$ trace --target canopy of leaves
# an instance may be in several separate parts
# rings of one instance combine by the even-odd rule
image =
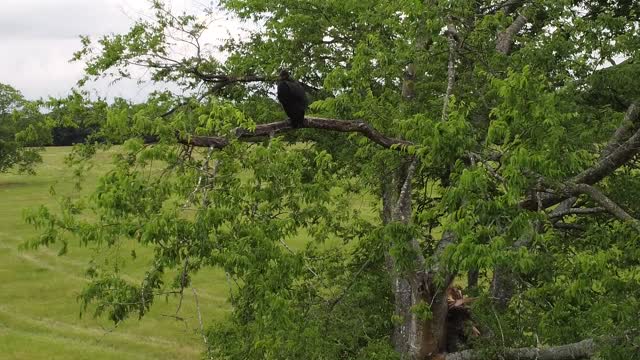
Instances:
[[[20,92],[9,85],[0,83],[0,172],[5,172],[15,167],[20,172],[29,172],[33,170],[33,165],[41,160],[37,147],[46,144],[50,141],[50,127],[41,114],[38,103],[25,100]]]
[[[69,146],[74,144],[102,140],[97,138],[93,138],[93,134],[97,133],[106,118],[108,103],[104,100],[99,98],[95,100],[89,100],[89,93],[74,91],[65,98],[58,99],[50,98],[42,104],[47,110],[47,117],[55,126],[52,131],[53,135],[52,144],[58,146]],[[112,106],[121,108],[129,106],[124,100],[116,98]]]

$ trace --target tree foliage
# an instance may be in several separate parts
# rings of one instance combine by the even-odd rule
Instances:
[[[90,100],[89,94],[74,90],[65,98],[50,98],[42,104],[47,110],[47,116],[55,126],[52,130],[52,144],[56,146],[70,146],[77,143],[89,142],[103,140],[94,137],[104,122],[106,117],[108,105],[104,99]],[[126,101],[116,98],[112,106],[121,108],[128,105]]]
[[[33,165],[41,160],[38,151],[40,146],[48,143],[50,136],[50,127],[41,114],[37,102],[27,101],[18,90],[9,85],[0,84],[0,173],[8,171],[14,167],[21,172],[33,172]]]

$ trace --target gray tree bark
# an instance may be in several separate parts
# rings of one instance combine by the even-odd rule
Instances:
[[[579,360],[590,359],[595,355],[597,348],[595,342],[591,339],[587,339],[576,343],[546,348],[528,348],[506,349],[498,354],[500,359],[507,360]],[[447,354],[443,360],[481,360],[486,359],[486,355],[472,350],[468,350],[460,352]]]
[[[392,340],[395,349],[409,359],[416,360],[428,359],[443,351],[446,346],[446,320],[448,309],[446,290],[452,279],[447,278],[441,286],[434,285],[434,278],[440,268],[426,269],[426,263],[417,239],[412,239],[411,244],[417,254],[414,268],[405,272],[398,272],[395,260],[387,250],[385,257],[387,268],[390,275],[395,304],[395,315],[400,321],[395,325]],[[412,211],[411,202],[411,183],[416,164],[415,160],[405,164],[384,182],[382,187],[383,209],[382,219],[385,225],[396,222],[407,225],[411,222]],[[421,303],[429,305],[431,310],[431,317],[427,319],[422,318],[411,309]]]

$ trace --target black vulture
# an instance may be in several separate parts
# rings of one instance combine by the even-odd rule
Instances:
[[[290,120],[292,127],[298,128],[303,126],[304,114],[308,104],[304,88],[301,84],[291,78],[287,70],[282,70],[280,73],[277,89],[277,97],[283,108]]]

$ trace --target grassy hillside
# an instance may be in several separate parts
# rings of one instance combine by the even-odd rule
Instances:
[[[43,154],[44,162],[37,169],[37,175],[0,174],[0,359],[92,359],[199,359],[202,344],[193,294],[190,290],[186,293],[179,315],[186,321],[175,320],[178,299],[174,298],[159,301],[142,321],[132,318],[116,328],[107,319],[94,319],[90,312],[79,318],[80,306],[76,298],[85,283],[84,271],[88,261],[97,251],[71,243],[68,255],[58,256],[58,248],[44,248],[37,250],[19,250],[19,245],[37,233],[23,221],[23,210],[40,204],[55,205],[55,201],[48,193],[53,184],[59,194],[72,194],[71,174],[65,169],[64,158],[70,148],[50,148]],[[220,319],[229,308],[225,300],[228,288],[223,274],[214,270],[196,275],[193,283],[199,294],[200,309],[206,325],[213,319]],[[137,260],[126,258],[125,272],[134,280],[139,280],[149,258],[139,251]],[[84,189],[90,189],[97,176],[107,170],[110,154],[100,154],[100,159],[88,178]]]

